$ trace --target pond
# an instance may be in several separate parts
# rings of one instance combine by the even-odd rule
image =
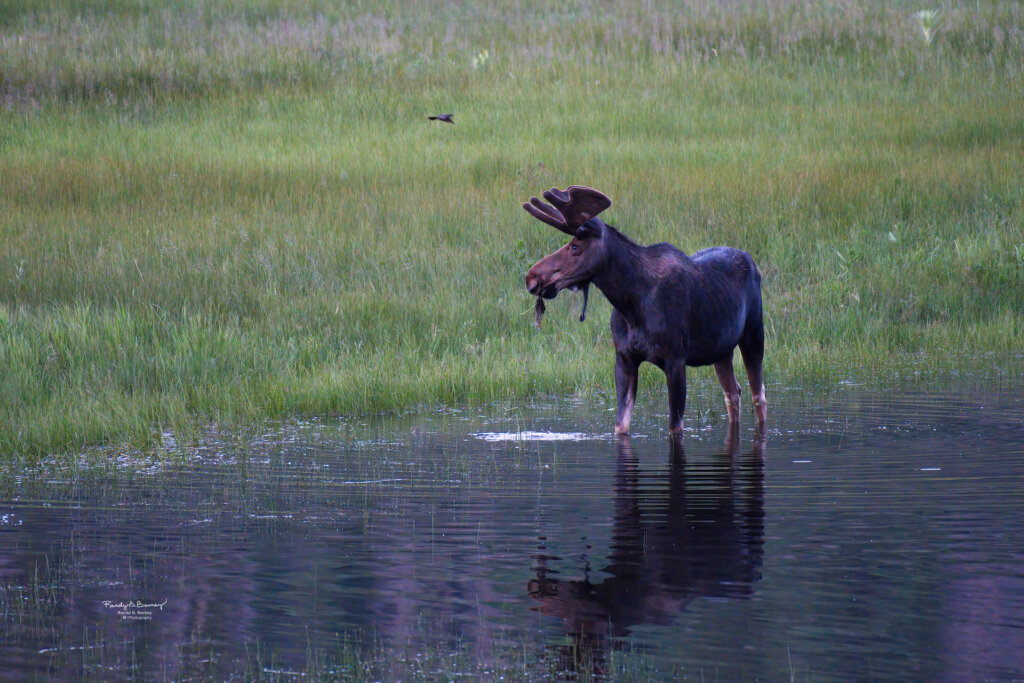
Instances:
[[[639,403],[632,438],[611,436],[612,412],[568,400],[471,410],[422,411],[363,420],[339,419],[276,426],[258,439],[213,433],[181,459],[125,467],[56,469],[0,474],[0,677],[183,678],[343,678],[568,677],[606,673],[610,678],[691,678],[697,680],[1024,679],[1024,394],[1008,386],[953,393],[879,392],[843,387],[829,391],[777,390],[770,396],[772,425],[764,440],[755,437],[745,405],[743,427],[732,436],[719,419],[694,417],[683,442],[670,440],[654,395]]]

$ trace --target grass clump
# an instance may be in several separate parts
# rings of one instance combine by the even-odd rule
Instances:
[[[539,335],[530,326],[532,303],[521,282],[527,266],[559,245],[560,237],[519,210],[521,201],[552,185],[589,184],[614,198],[606,219],[642,243],[668,240],[688,251],[723,243],[749,250],[765,273],[769,381],[830,381],[840,377],[947,376],[963,365],[979,373],[1020,374],[1024,288],[1021,136],[1024,9],[1012,2],[944,6],[942,39],[923,44],[910,5],[776,2],[746,6],[600,3],[331,3],[305,0],[60,3],[41,1],[0,4],[0,368],[0,452],[34,457],[108,442],[150,448],[167,429],[181,434],[211,421],[244,421],[287,414],[375,411],[420,403],[489,401],[544,393],[601,392],[612,384],[607,303],[594,301],[593,323],[579,324],[559,298]],[[431,124],[425,116],[455,111],[456,126]]]

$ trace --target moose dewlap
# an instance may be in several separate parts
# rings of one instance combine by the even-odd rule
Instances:
[[[525,276],[527,289],[539,298],[535,309],[537,326],[544,311],[543,299],[553,299],[562,289],[597,287],[612,304],[611,328],[615,351],[615,380],[617,400],[616,433],[628,433],[637,388],[638,370],[642,361],[653,363],[665,372],[669,393],[670,430],[682,431],[686,392],[686,366],[713,365],[724,392],[730,425],[738,426],[741,389],[734,375],[732,360],[738,346],[748,375],[759,432],[765,429],[768,411],[762,375],[764,340],[760,273],[748,253],[729,247],[715,247],[699,251],[690,256],[666,242],[643,247],[596,217],[611,206],[611,200],[597,189],[574,185],[564,191],[554,188],[543,193],[546,203],[534,196],[523,206],[532,216],[572,237],[568,244],[534,264]]]

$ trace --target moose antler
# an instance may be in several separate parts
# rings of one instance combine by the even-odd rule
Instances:
[[[553,207],[545,203],[536,197],[531,197],[530,201],[523,204],[523,208],[533,216],[538,219],[566,233],[573,234],[573,231],[569,229],[565,218],[562,213]]]
[[[545,203],[536,197],[531,197],[530,201],[523,204],[524,209],[536,218],[570,235],[574,235],[579,227],[611,206],[611,200],[604,194],[591,188],[582,186],[571,186],[564,191],[554,188],[543,193],[544,197],[552,204]]]

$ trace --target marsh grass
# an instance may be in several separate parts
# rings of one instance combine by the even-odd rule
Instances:
[[[628,648],[599,654],[569,645],[548,648],[546,652],[537,653],[535,644],[496,643],[487,653],[474,652],[460,642],[449,648],[434,646],[426,648],[377,642],[368,646],[343,637],[339,634],[331,645],[309,645],[304,665],[292,668],[273,664],[272,654],[261,650],[258,642],[253,644],[251,657],[246,661],[244,675],[247,680],[294,680],[297,676],[307,680],[331,680],[372,681],[389,680],[430,681],[466,678],[477,680],[598,680],[605,678],[620,681],[643,681],[678,677],[683,667],[661,667],[643,653]]]
[[[559,246],[559,236],[521,212],[520,202],[552,185],[590,184],[616,201],[606,219],[642,243],[669,240],[689,252],[719,243],[741,247],[754,255],[765,277],[770,382],[947,380],[959,373],[1020,376],[1024,329],[1024,220],[1022,216],[1024,9],[1011,2],[943,6],[942,39],[923,45],[910,5],[768,2],[751,9],[737,5],[485,3],[323,3],[312,0],[271,0],[255,3],[185,0],[160,7],[114,0],[104,3],[0,3],[0,368],[0,453],[34,458],[100,444],[150,448],[168,431],[186,439],[211,422],[235,423],[294,414],[370,412],[418,404],[480,402],[572,393],[606,401],[612,375],[607,303],[596,296],[587,323],[577,324],[578,298],[558,297],[538,334],[521,276],[533,261]],[[456,126],[430,124],[425,116],[454,110]],[[652,402],[662,379],[653,370],[641,378]]]
[[[80,676],[84,680],[107,680],[112,675],[147,678],[162,677],[170,673],[174,678],[205,681],[239,678],[252,681],[379,681],[383,680],[430,681],[466,678],[473,680],[529,680],[562,679],[591,680],[606,677],[623,681],[640,681],[678,676],[682,667],[665,667],[641,652],[628,648],[597,654],[568,645],[551,647],[546,651],[533,643],[495,643],[483,653],[463,643],[419,645],[412,643],[387,643],[357,634],[334,634],[333,638],[308,639],[305,661],[293,661],[259,640],[245,643],[245,657],[233,661],[235,650],[224,651],[198,631],[176,646],[175,655],[155,666],[136,640],[109,638],[85,628],[78,644],[62,643],[43,651],[47,664],[37,673],[52,677]],[[28,612],[40,609],[32,605]]]

